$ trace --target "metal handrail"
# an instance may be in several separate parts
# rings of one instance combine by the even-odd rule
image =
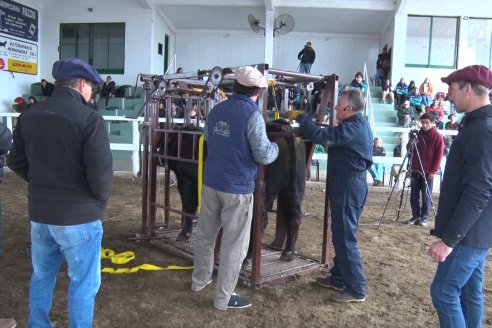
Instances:
[[[368,86],[364,96],[366,104],[366,115],[368,118],[371,129],[374,132],[375,125],[373,108],[372,105],[372,101],[370,91],[370,86],[368,82]],[[364,62],[364,67],[363,72],[365,78],[366,76],[366,83],[368,80],[369,82],[366,62]]]

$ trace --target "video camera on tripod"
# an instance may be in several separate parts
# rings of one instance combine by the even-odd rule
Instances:
[[[418,136],[418,134],[419,130],[416,129],[410,130],[408,137],[409,135],[409,140],[411,141],[417,138]]]

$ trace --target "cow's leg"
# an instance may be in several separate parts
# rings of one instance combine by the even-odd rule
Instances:
[[[283,200],[284,205],[285,217],[287,228],[287,239],[286,246],[283,251],[280,257],[280,260],[285,261],[291,261],[295,258],[296,246],[300,224],[301,224],[302,215],[300,206],[300,202],[292,202],[292,200],[288,201],[289,198]]]
[[[288,190],[284,190],[281,194],[279,198],[284,207],[285,218],[287,221],[288,230],[287,235],[287,243],[285,248],[281,255],[280,259],[286,261],[291,261],[294,259],[298,234],[302,218],[301,205],[304,197],[306,178],[306,164],[305,160],[306,156],[306,152],[304,143],[301,138],[296,138],[290,143],[291,151],[291,163],[295,163],[294,170],[291,171],[291,176]]]
[[[195,215],[198,206],[197,191],[196,185],[191,180],[184,178],[180,178],[178,174],[178,190],[180,194],[182,203],[182,211],[188,214]],[[183,223],[181,232],[178,235],[176,239],[178,241],[186,241],[190,239],[192,234],[193,226],[193,217],[183,216]]]

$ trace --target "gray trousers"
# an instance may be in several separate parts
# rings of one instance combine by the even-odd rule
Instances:
[[[235,194],[220,192],[204,185],[202,193],[202,208],[199,216],[194,247],[194,270],[192,274],[192,290],[199,291],[211,280],[214,264],[214,248],[217,235],[222,226],[223,230],[220,253],[220,260],[216,288],[216,293],[214,305],[219,310],[227,310],[227,305],[237,283],[240,270],[248,249],[250,237],[250,231],[253,212],[253,194]]]

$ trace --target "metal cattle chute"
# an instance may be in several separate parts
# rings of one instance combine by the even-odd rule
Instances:
[[[147,102],[143,110],[144,121],[143,125],[142,216],[141,230],[135,239],[147,239],[162,248],[189,259],[193,258],[193,243],[189,241],[184,242],[176,241],[179,228],[171,226],[171,214],[190,217],[194,215],[171,206],[171,173],[167,164],[167,160],[185,161],[198,164],[198,158],[183,158],[179,155],[174,157],[169,156],[165,148],[163,155],[157,152],[158,134],[164,135],[165,141],[172,134],[177,134],[179,150],[181,138],[180,133],[189,133],[195,136],[193,148],[198,147],[199,134],[195,132],[178,132],[172,128],[174,124],[190,124],[203,125],[209,111],[225,96],[231,93],[237,67],[220,68],[215,66],[213,69],[200,71],[196,74],[188,73],[165,75],[153,75],[141,74],[140,79],[144,84]],[[243,267],[240,274],[240,284],[253,288],[257,288],[274,285],[321,268],[328,264],[328,251],[331,241],[329,204],[328,193],[325,193],[325,201],[323,243],[321,261],[299,254],[290,262],[279,261],[280,252],[284,245],[286,237],[286,229],[281,213],[277,212],[275,239],[270,245],[263,244],[261,238],[263,234],[262,225],[265,185],[264,181],[265,167],[260,165],[255,188],[253,223],[253,246],[252,261],[250,265]],[[337,100],[337,79],[335,75],[318,76],[271,68],[266,64],[253,65],[269,79],[269,84],[281,86],[286,100],[289,89],[296,88],[315,82],[324,82],[323,94],[317,115],[318,124],[322,124],[327,106],[331,108],[333,113]],[[204,110],[199,110],[195,119],[190,119],[189,110],[185,110],[184,118],[178,120],[172,117],[171,102],[176,99],[185,99],[188,107],[194,102],[200,103]],[[268,93],[265,89],[258,99],[258,105],[266,121],[268,116],[267,110]],[[307,170],[309,170],[314,147],[311,142],[306,140]],[[159,118],[158,105],[163,100],[166,104],[165,117]],[[275,132],[276,136],[291,137],[298,136],[299,132]],[[216,244],[216,266],[220,261],[220,232]],[[163,201],[157,201],[158,184],[162,186],[163,194]],[[287,110],[287,101],[276,109],[281,115]],[[158,174],[158,161],[163,162],[164,174]],[[160,209],[163,213],[162,224],[156,221],[157,214]]]

